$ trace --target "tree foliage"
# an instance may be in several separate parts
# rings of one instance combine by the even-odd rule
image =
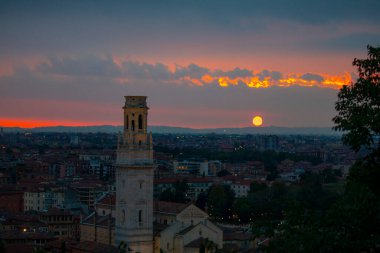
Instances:
[[[380,135],[380,47],[376,47],[368,46],[368,59],[354,59],[353,65],[357,67],[359,77],[356,82],[350,85],[342,87],[338,95],[338,100],[335,105],[338,115],[333,118],[333,122],[336,124],[334,128],[336,130],[344,131],[343,139],[344,143],[352,147],[355,151],[359,151],[363,146],[371,151],[369,158],[376,161],[380,155],[380,147],[378,138]]]
[[[198,196],[196,201],[195,204],[197,207],[203,210],[206,210],[207,198],[206,194],[203,192],[201,192]]]
[[[226,221],[232,218],[232,211],[233,207],[234,199],[235,198],[234,193],[229,186],[225,185],[215,185],[210,188],[207,200],[208,211],[211,216],[218,220],[224,220]]]
[[[336,125],[333,129],[344,131],[343,142],[352,147],[356,152],[364,148],[368,153],[364,160],[359,161],[352,167],[342,196],[334,196],[323,191],[323,182],[330,183],[335,180],[331,170],[319,175],[322,179],[322,185],[318,178],[304,178],[304,183],[293,208],[288,209],[284,218],[279,224],[274,233],[270,245],[265,250],[269,252],[380,252],[380,188],[378,183],[380,179],[379,161],[380,155],[379,137],[380,133],[380,48],[368,46],[368,59],[355,59],[352,64],[358,68],[359,77],[356,83],[342,87],[338,95],[338,100],[335,107],[339,114],[333,120]]]
[[[380,221],[380,210],[379,199],[363,185],[356,184],[351,186],[343,197],[324,212],[316,209],[310,210],[298,207],[289,211],[286,219],[277,229],[278,232],[266,250],[269,252],[379,252],[380,230],[378,225]]]
[[[166,189],[160,194],[159,199],[163,201],[168,201],[180,203],[186,203],[190,200],[187,197],[187,193],[189,189],[188,182],[187,184],[187,179],[183,179],[185,180],[175,182],[172,188],[168,188]]]

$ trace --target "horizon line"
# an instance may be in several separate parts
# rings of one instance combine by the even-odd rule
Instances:
[[[249,126],[231,127],[233,126],[227,127],[193,127],[165,125],[151,125],[147,127],[160,127],[179,128],[192,129],[196,130],[211,129],[237,129],[248,128],[259,129],[276,127],[279,128],[329,128],[333,129],[333,126],[284,126],[276,125],[254,126]],[[14,126],[4,126],[0,125],[0,128],[12,128],[29,129],[50,128],[64,127],[73,128],[97,127],[122,127],[124,126],[122,124],[118,125],[108,124],[80,125],[61,125],[57,125],[35,126],[30,127]]]

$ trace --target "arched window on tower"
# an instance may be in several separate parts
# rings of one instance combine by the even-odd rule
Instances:
[[[143,128],[143,124],[142,115],[140,114],[138,118],[138,128],[141,130]]]
[[[138,217],[140,226],[141,226],[143,221],[142,220],[142,210],[139,210]]]
[[[131,125],[132,131],[136,130],[135,129],[135,122],[136,121],[132,120]]]

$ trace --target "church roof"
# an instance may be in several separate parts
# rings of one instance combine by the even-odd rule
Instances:
[[[81,222],[81,224],[86,225],[94,225],[96,219],[96,225],[102,227],[108,227],[110,224],[113,228],[115,224],[115,218],[111,218],[107,215],[103,216],[97,215],[95,218],[95,213],[92,213]],[[111,222],[109,225],[109,221]]]
[[[193,226],[190,226],[184,229],[177,233],[180,235],[184,235],[193,229],[195,226],[191,225]]]
[[[200,247],[202,244],[204,240],[204,239],[205,238],[201,237],[199,238],[198,238],[192,241],[186,245],[185,246],[185,247],[192,248],[200,248]]]
[[[183,203],[169,202],[165,201],[161,201],[155,200],[154,203],[154,212],[158,212],[174,214],[178,214],[191,204],[192,203],[186,203],[188,204]]]
[[[116,200],[116,195],[114,194],[107,194],[106,196],[101,199],[97,202],[97,205],[110,205],[115,206]]]

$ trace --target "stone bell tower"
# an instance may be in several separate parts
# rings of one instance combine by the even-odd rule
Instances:
[[[153,253],[153,175],[154,171],[152,134],[147,132],[147,121],[148,109],[146,101],[147,96],[125,96],[124,115],[124,126],[123,135],[118,137],[116,165],[116,221],[115,242],[117,247],[122,241],[131,249],[133,253]]]

